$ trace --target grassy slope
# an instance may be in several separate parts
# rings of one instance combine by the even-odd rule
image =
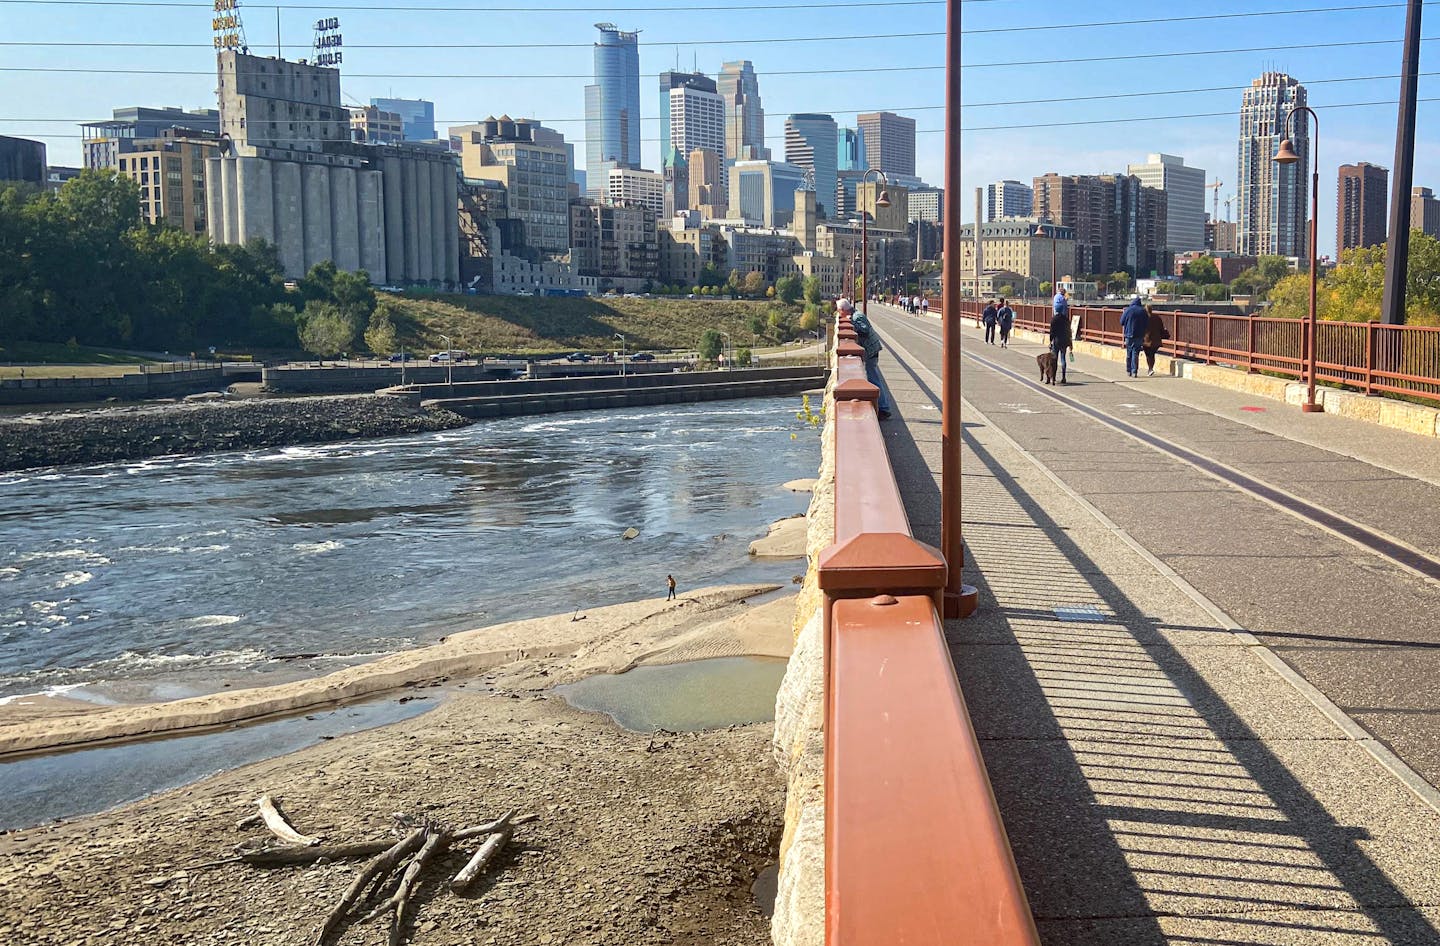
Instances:
[[[500,352],[529,354],[619,350],[620,342],[612,336],[617,332],[625,335],[628,350],[692,350],[708,328],[730,333],[736,347],[749,346],[753,339],[746,322],[753,313],[767,311],[774,301],[717,301],[650,299],[609,299],[443,295],[431,298],[386,297],[408,317],[397,325],[401,342],[409,349],[427,351],[442,349],[441,333],[451,336],[454,346],[474,352]]]

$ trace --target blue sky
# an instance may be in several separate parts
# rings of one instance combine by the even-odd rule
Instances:
[[[969,207],[974,186],[1005,177],[1027,181],[1038,173],[1111,173],[1156,151],[1179,155],[1223,182],[1222,197],[1233,193],[1239,89],[1267,68],[1285,70],[1307,84],[1321,120],[1320,250],[1333,253],[1336,166],[1364,160],[1393,165],[1395,105],[1336,109],[1335,105],[1396,100],[1404,10],[1401,4],[1320,13],[1139,24],[1134,17],[1164,17],[1160,8],[1103,0],[1083,5],[1039,0],[978,0],[965,4],[965,121],[963,182]],[[940,33],[944,27],[944,6],[933,4],[757,10],[701,10],[718,0],[680,0],[662,11],[663,0],[625,0],[619,8],[592,6],[588,0],[555,0],[518,12],[496,12],[494,6],[529,7],[523,0],[489,0],[483,13],[473,0],[349,0],[405,9],[363,12],[306,0],[307,7],[283,8],[279,23],[286,56],[307,56],[313,19],[338,14],[345,38],[344,93],[357,103],[381,94],[432,99],[442,126],[506,112],[538,118],[564,132],[583,155],[583,92],[598,20],[640,30],[645,163],[658,166],[658,101],[654,76],[677,63],[714,74],[724,60],[749,58],[759,72],[771,147],[783,152],[783,117],[797,111],[829,111],[844,125],[859,111],[887,109],[917,118],[920,175],[940,184],[943,158],[943,73],[940,69],[838,74],[835,69],[942,66],[944,36],[884,37],[888,34]],[[46,140],[54,164],[79,164],[78,119],[106,117],[112,107],[134,105],[214,106],[208,6],[43,5],[0,0],[0,99],[0,133]],[[1415,183],[1440,188],[1440,147],[1434,134],[1437,103],[1420,104]],[[1220,2],[1171,8],[1175,17],[1311,9],[1334,0],[1247,4]],[[274,7],[246,6],[241,9],[252,51],[272,52],[277,38]],[[177,44],[177,48],[42,47],[42,42],[151,42]],[[1109,57],[1236,48],[1262,51],[1118,61]],[[1117,26],[984,33],[980,31],[1117,20]],[[1425,43],[1420,70],[1440,71],[1440,44]],[[194,75],[106,75],[105,69],[176,70]],[[496,79],[402,78],[407,74],[509,75]],[[1058,102],[1053,99],[1153,92],[1165,95]],[[1432,78],[1421,75],[1420,98],[1439,93]],[[18,67],[78,69],[69,73],[6,71]],[[1066,126],[1058,123],[1126,119],[1123,123]],[[980,131],[1002,125],[1040,126]]]

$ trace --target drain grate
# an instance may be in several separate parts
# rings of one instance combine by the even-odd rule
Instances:
[[[1053,612],[1060,621],[1080,622],[1089,622],[1108,621],[1113,615],[1103,611],[1097,607],[1089,605],[1075,606],[1053,607]]]

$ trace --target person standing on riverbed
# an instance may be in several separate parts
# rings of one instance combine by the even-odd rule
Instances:
[[[667,574],[667,580],[668,593],[666,601],[674,600],[677,598],[676,581],[673,576]]]

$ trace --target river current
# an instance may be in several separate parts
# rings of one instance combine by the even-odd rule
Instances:
[[[488,421],[459,430],[401,438],[25,472],[0,476],[0,701],[39,691],[99,700],[172,698],[215,689],[219,680],[263,683],[316,673],[434,640],[456,630],[665,594],[665,574],[673,572],[682,589],[756,579],[786,583],[804,564],[751,562],[746,545],[774,519],[803,511],[809,495],[784,492],[781,482],[815,473],[819,437],[795,418],[799,398],[767,398],[661,408],[640,408]]]

